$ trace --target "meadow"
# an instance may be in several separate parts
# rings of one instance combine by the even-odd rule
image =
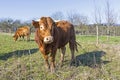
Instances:
[[[75,52],[75,58],[76,60],[73,66],[70,66],[70,58],[71,56],[68,44],[66,47],[68,47],[67,48],[65,56],[65,60],[63,65],[64,66],[60,67],[60,50],[57,51],[56,60],[56,71],[55,73],[47,72],[44,66],[44,60],[38,48],[38,45],[35,43],[34,38],[34,34],[32,34],[31,39],[28,43],[27,41],[21,39],[15,42],[12,37],[12,34],[8,34],[0,33],[0,80],[120,80],[120,37],[118,36],[115,37],[111,36],[108,42],[106,36],[100,36],[99,39],[99,43],[100,44],[96,45],[96,36],[85,36],[77,35],[77,37],[76,38],[78,43],[82,45],[78,47],[79,51],[77,52]]]

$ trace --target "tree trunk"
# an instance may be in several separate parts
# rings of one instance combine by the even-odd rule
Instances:
[[[96,25],[96,45],[100,44],[99,43],[99,34],[98,29],[98,25]]]

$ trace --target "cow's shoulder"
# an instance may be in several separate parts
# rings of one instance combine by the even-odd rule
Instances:
[[[74,26],[69,22],[64,20],[60,21],[59,21],[55,23],[57,27],[63,29],[61,30],[67,31],[72,27]]]

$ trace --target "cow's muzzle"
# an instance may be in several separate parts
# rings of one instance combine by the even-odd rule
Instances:
[[[45,44],[49,44],[53,42],[53,36],[48,36],[44,38],[44,42]]]

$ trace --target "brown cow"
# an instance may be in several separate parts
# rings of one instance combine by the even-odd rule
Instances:
[[[69,44],[71,52],[71,63],[74,59],[74,51],[77,50],[77,44],[75,35],[74,26],[70,23],[66,21],[63,21],[55,22],[49,17],[42,17],[41,16],[40,21],[34,21],[33,19],[32,23],[36,30],[35,33],[35,40],[38,45],[41,52],[42,53],[45,60],[46,68],[48,69],[50,68],[52,73],[53,72],[55,71],[55,57],[57,49],[61,49],[62,53],[61,54],[61,65],[64,59],[65,51],[66,50],[65,46],[69,41]],[[48,54],[51,53],[50,56],[50,62],[51,60],[50,66],[48,60]]]
[[[27,37],[27,41],[30,40],[30,27],[26,26],[22,26],[24,27],[18,28],[13,37],[15,41],[20,37],[21,39],[21,36],[24,40],[25,35]]]

